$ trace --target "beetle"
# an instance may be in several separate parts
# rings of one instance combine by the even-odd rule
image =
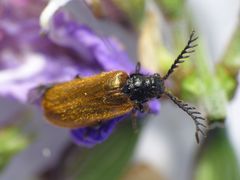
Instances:
[[[144,112],[145,110],[144,105],[150,100],[154,98],[159,98],[163,95],[165,95],[171,99],[175,104],[189,115],[194,121],[196,128],[195,136],[198,143],[199,143],[199,132],[205,136],[205,134],[200,127],[207,128],[200,120],[205,120],[198,111],[194,108],[173,96],[165,87],[164,83],[178,66],[178,64],[183,63],[185,58],[188,58],[190,53],[194,52],[194,48],[198,45],[193,43],[198,39],[194,35],[194,30],[190,36],[188,43],[176,59],[168,71],[165,76],[161,77],[161,75],[157,73],[150,75],[142,74],[140,71],[140,63],[137,63],[135,72],[129,75],[123,71],[115,71],[105,72],[92,76],[83,78],[78,77],[73,80],[53,85],[45,91],[42,101],[42,106],[47,120],[51,123],[58,126],[68,128],[77,128],[91,126],[123,115],[132,111],[137,111]]]

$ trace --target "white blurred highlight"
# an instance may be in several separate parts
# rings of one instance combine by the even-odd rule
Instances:
[[[43,148],[42,153],[43,157],[48,158],[50,157],[52,153],[50,149],[46,147],[47,148]]]
[[[24,59],[24,60],[22,64],[15,68],[8,69],[0,71],[0,85],[6,83],[7,83],[10,81],[25,79],[30,77],[36,75],[42,71],[46,65],[46,63],[42,55],[32,53],[28,53],[30,54],[27,54],[23,57],[20,58]]]
[[[50,0],[50,1],[43,11],[42,12],[40,16],[40,24],[42,28],[43,33],[44,32],[49,30],[49,25],[52,17],[57,10],[65,5],[71,1],[73,0]]]
[[[227,109],[227,117],[226,124],[230,140],[235,150],[238,160],[239,163],[240,161],[240,123],[240,86],[237,87],[236,93],[233,99],[230,103]],[[240,73],[238,76],[238,84],[240,84]]]
[[[203,33],[204,39],[206,42],[208,51],[213,62],[216,63],[220,61],[225,49],[230,41],[233,33],[236,28],[239,18],[240,0],[200,0],[202,1],[196,0],[188,0],[188,8],[191,12],[193,16],[193,22],[198,26],[199,30]]]
[[[173,167],[172,161],[173,163],[172,155],[173,153],[171,149],[172,147],[166,135],[159,127],[160,123],[159,124],[159,119],[151,119],[151,122],[147,123],[142,132],[134,154],[134,161],[139,163],[143,162],[151,166],[159,172],[165,176],[168,177],[171,172],[170,173],[172,165]]]

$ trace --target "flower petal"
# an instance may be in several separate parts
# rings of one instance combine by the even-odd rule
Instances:
[[[81,146],[88,147],[90,148],[96,145],[97,144],[101,143],[107,139],[111,134],[119,121],[123,120],[126,116],[123,116],[104,122],[101,124],[100,125],[87,127],[75,129],[71,130],[71,135],[75,143]]]
[[[156,114],[159,113],[161,107],[160,103],[158,99],[154,99],[152,100],[148,103],[150,111],[150,113]]]

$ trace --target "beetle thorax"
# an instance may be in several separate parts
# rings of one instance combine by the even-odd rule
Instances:
[[[131,100],[134,101],[138,103],[143,103],[153,98],[158,98],[163,94],[164,90],[164,84],[159,74],[148,75],[138,74],[131,74],[123,88],[123,92],[128,95]]]

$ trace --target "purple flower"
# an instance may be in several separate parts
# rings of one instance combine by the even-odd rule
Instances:
[[[118,43],[108,38],[101,38],[94,33],[91,29],[84,25],[80,25],[62,13],[57,13],[52,20],[48,34],[44,35],[40,35],[40,28],[38,24],[37,18],[24,18],[19,22],[14,19],[9,16],[3,16],[0,26],[0,87],[1,85],[0,94],[17,100],[23,103],[27,103],[30,97],[32,101],[37,99],[39,93],[43,93],[44,88],[38,88],[54,83],[71,80],[77,75],[86,76],[99,73],[103,71],[116,70],[123,70],[129,73],[134,71],[135,65],[128,57],[124,50],[119,47]],[[91,147],[98,143],[100,143],[109,137],[116,125],[124,117],[119,117],[94,127],[88,127],[71,130],[71,135],[76,143],[87,147]],[[159,111],[159,102],[153,101],[150,106],[150,110],[155,113]],[[16,15],[11,11],[11,17]]]
[[[121,116],[109,121],[103,122],[101,125],[90,127],[75,129],[71,130],[71,135],[75,143],[82,146],[88,147],[92,147],[97,144],[101,143],[107,139],[110,136],[118,122],[119,122],[125,118],[127,116]]]

